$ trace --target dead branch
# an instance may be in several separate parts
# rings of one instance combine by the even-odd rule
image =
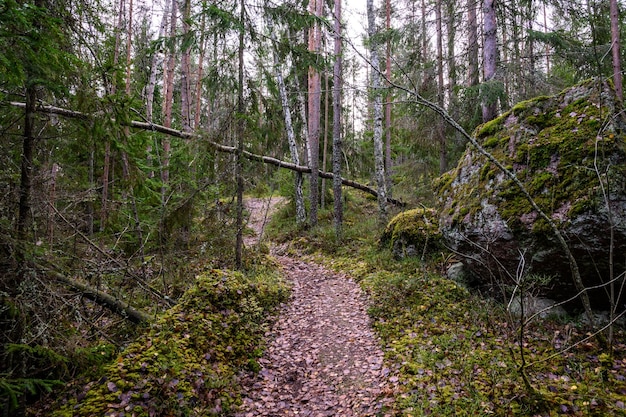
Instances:
[[[181,131],[152,123],[136,121],[124,122],[120,124],[144,130],[157,132],[171,136],[184,139],[201,138],[207,144],[216,150],[223,153],[238,154],[237,147],[228,146],[211,141],[197,133]],[[311,168],[294,164],[275,158],[267,156],[255,154],[244,150],[241,155],[247,159],[302,173],[311,173]],[[53,106],[39,104],[35,110],[42,113],[59,115],[70,118],[86,120],[97,116],[89,114]],[[358,182],[342,178],[343,185],[363,191],[375,197],[379,197],[377,191],[374,189]],[[399,200],[387,197],[387,201],[392,204],[403,207],[405,203]],[[334,179],[334,174],[329,172],[319,171],[319,176],[328,179]],[[25,108],[25,103],[17,102],[10,102],[9,105],[21,108]]]

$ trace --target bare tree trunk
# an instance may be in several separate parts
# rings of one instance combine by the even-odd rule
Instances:
[[[611,29],[612,47],[613,75],[613,80],[616,92],[617,95],[620,101],[623,101],[623,92],[622,81],[621,66],[620,43],[620,29],[618,1],[616,0],[610,0]]]
[[[163,87],[164,91],[163,118],[163,124],[167,127],[171,127],[172,119],[173,93],[175,65],[175,60],[174,47],[172,46],[168,52],[164,74],[165,78]],[[163,140],[162,148],[161,179],[163,184],[162,193],[162,204],[166,204],[166,190],[169,179],[169,161],[171,149],[171,144],[168,138]],[[171,0],[171,6],[170,31],[169,36],[172,41],[176,35],[177,19],[177,0]]]
[[[467,0],[468,26],[468,86],[477,86],[480,82],[480,78],[478,64],[479,47],[478,40],[478,27],[476,9],[476,0]]]
[[[382,93],[380,85],[380,69],[378,52],[377,33],[375,19],[375,12],[373,4],[373,0],[367,0],[368,32],[370,47],[371,75],[371,89],[373,100],[373,110],[374,114],[373,127],[373,131],[375,172],[378,195],[379,219],[382,223],[386,222],[387,212],[387,200],[385,178],[382,130],[383,109],[382,102]]]
[[[191,106],[190,87],[190,72],[191,74],[190,59],[191,47],[187,46],[182,52],[181,63],[181,117],[182,129],[186,131],[191,130],[191,121],[190,110]],[[188,43],[186,38],[189,34],[190,27],[189,22],[191,10],[191,0],[184,0],[182,10],[182,25],[183,43]]]
[[[388,196],[392,196],[392,163],[391,146],[392,134],[391,136],[392,109],[391,102],[392,96],[390,92],[387,92],[385,99],[385,170],[386,188]],[[386,48],[386,76],[387,80],[391,80],[391,37],[388,36]],[[386,0],[386,28],[388,32],[391,30],[391,0]]]
[[[159,51],[155,51],[153,57],[152,57],[150,73],[147,85],[145,89],[146,115],[146,119],[149,121],[153,121],[154,93],[157,80]],[[159,38],[165,37],[167,26],[167,18],[169,14],[169,7],[170,3],[169,0],[165,0],[165,8],[159,29]]]
[[[243,175],[243,147],[244,137],[243,116],[245,111],[243,81],[244,83],[244,36],[245,0],[241,0],[240,5],[240,21],[241,27],[239,33],[238,62],[238,78],[237,97],[238,103],[237,107],[238,115],[237,128],[237,148],[235,173],[237,186],[236,219],[237,234],[236,235],[236,247],[235,262],[237,270],[242,268],[243,246],[243,212],[244,208],[243,195],[244,188]]]
[[[325,72],[324,77],[325,81],[324,96],[324,133],[322,151],[322,171],[327,171],[327,152],[329,129],[330,131],[329,122],[329,76],[328,72]],[[320,205],[323,211],[325,205],[326,179],[322,178],[321,182],[321,186]]]
[[[285,84],[278,57],[276,50],[273,51],[275,71],[283,112],[288,141],[292,160],[296,165],[300,165],[298,150],[289,105]],[[295,172],[294,176],[296,216],[296,224],[303,224],[306,220],[306,215],[303,190],[303,173]],[[274,31],[273,24],[270,19],[268,22],[268,27],[273,43],[277,44],[276,36]]]
[[[206,14],[202,13],[201,29],[200,54],[198,62],[196,86],[195,91],[195,100],[194,123],[194,128],[198,129],[200,125],[201,116],[202,92],[202,85],[205,55],[206,45]],[[209,119],[211,114],[208,114]]]
[[[101,208],[100,217],[100,232],[105,229],[108,218],[109,182],[110,184],[111,148],[110,140],[107,135],[105,142],[102,183]],[[113,67],[116,68],[119,61],[120,46],[121,40],[121,34],[123,27],[123,21],[125,4],[125,0],[120,0],[117,25],[115,31],[115,42],[113,62]],[[115,95],[117,91],[116,78],[116,72],[114,72],[110,85],[107,86],[110,95]]]
[[[483,6],[484,18],[484,82],[489,83],[494,80],[496,74],[497,58],[497,29],[495,3],[496,0],[484,0]],[[494,119],[497,115],[497,101],[492,92],[483,92],[482,103],[483,122],[487,122]]]
[[[310,157],[309,164],[312,171],[310,178],[310,206],[309,217],[310,227],[317,226],[318,220],[319,188],[318,176],[319,166],[319,151],[321,91],[321,80],[319,72],[316,67],[310,65],[308,75],[308,90],[309,94],[308,99],[309,105],[308,110],[309,114],[308,121],[308,137]],[[320,25],[316,20],[309,31],[309,50],[312,54],[316,55],[320,54],[321,36],[321,30]],[[311,0],[309,10],[312,15],[317,17],[321,17],[323,12],[323,0]]]
[[[31,201],[33,170],[34,172],[33,158],[35,143],[35,111],[37,96],[35,86],[29,78],[25,93],[26,103],[24,115],[24,125],[22,145],[21,172],[20,180],[19,199],[17,225],[17,236],[16,257],[18,269],[24,271],[26,258],[23,248],[28,236],[27,230],[30,222]]]
[[[444,86],[443,41],[442,16],[442,0],[437,0],[435,7],[436,31],[437,57],[437,76],[438,74],[437,93],[438,105],[444,109]],[[445,123],[442,118],[438,118],[437,123],[437,133],[439,141],[439,170],[441,174],[447,171],[447,146],[445,132]]]
[[[342,49],[341,26],[341,0],[335,0],[334,7],[334,57],[335,59],[333,69],[333,152],[332,156],[333,176],[334,213],[333,218],[336,236],[339,241],[342,237],[343,215],[342,189],[341,172],[342,146],[341,124],[342,114],[341,97],[342,75]]]

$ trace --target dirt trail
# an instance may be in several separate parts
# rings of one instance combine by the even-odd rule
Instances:
[[[258,375],[244,378],[244,403],[237,417],[265,416],[310,416],[314,417],[333,416],[382,416],[384,405],[390,402],[394,379],[383,363],[383,353],[371,328],[366,310],[367,301],[359,286],[347,277],[330,271],[314,263],[302,261],[279,253],[274,249],[273,254],[282,266],[287,277],[293,284],[292,296],[269,335],[269,345],[265,354],[259,361],[262,368]],[[248,209],[252,214],[249,226],[253,228],[263,216],[254,216],[254,207],[264,207],[258,202],[248,202]]]

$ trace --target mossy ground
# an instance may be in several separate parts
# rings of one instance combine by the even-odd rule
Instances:
[[[617,343],[612,357],[601,351],[593,341],[584,340],[586,330],[572,323],[546,321],[533,323],[525,330],[523,344],[519,344],[519,323],[509,318],[501,306],[470,293],[439,275],[450,255],[444,254],[424,264],[414,257],[395,262],[389,249],[380,249],[376,242],[381,231],[374,221],[363,221],[370,217],[376,218],[375,203],[352,193],[346,213],[345,240],[331,246],[331,251],[320,236],[332,236],[332,224],[327,213],[323,214],[320,226],[312,231],[288,232],[289,237],[296,245],[307,248],[311,256],[335,269],[345,271],[358,280],[371,298],[370,316],[386,350],[387,365],[399,371],[399,391],[396,399],[395,415],[404,416],[561,416],[626,416],[626,345]],[[526,389],[520,372],[522,347],[527,361],[524,370],[534,390]],[[289,216],[280,214],[272,228],[274,236],[280,238],[280,224],[284,224]],[[621,331],[615,340],[625,340]]]
[[[73,389],[53,416],[151,416],[155,415],[184,416],[228,415],[239,399],[237,375],[242,369],[258,370],[256,359],[262,354],[263,336],[267,328],[268,314],[287,298],[288,288],[276,270],[268,264],[246,274],[222,270],[209,270],[199,275],[193,287],[184,294],[177,305],[165,313],[146,332],[130,345],[111,363],[105,367],[102,378]]]

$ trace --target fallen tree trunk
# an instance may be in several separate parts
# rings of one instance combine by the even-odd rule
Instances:
[[[171,136],[186,139],[201,138],[210,146],[220,152],[234,154],[239,153],[236,147],[223,145],[209,140],[197,133],[182,131],[149,122],[132,121],[121,123],[134,128],[162,133]],[[312,168],[291,163],[275,158],[267,156],[255,154],[244,150],[241,155],[250,160],[260,162],[278,167],[283,168],[302,173],[310,173]],[[44,113],[59,115],[70,118],[75,118],[84,120],[97,116],[58,107],[45,105],[37,105],[36,111]],[[377,198],[379,193],[374,189],[366,185],[343,178],[341,180],[343,185],[363,191]],[[321,171],[317,174],[322,178],[331,179],[335,178],[333,173]],[[387,197],[388,202],[397,206],[405,206],[405,203],[396,199]],[[21,108],[25,107],[25,103],[15,102],[10,102],[10,105]]]
[[[57,281],[62,283],[96,303],[107,308],[111,311],[137,324],[150,321],[151,317],[145,312],[135,309],[126,302],[111,295],[70,278],[57,271],[39,265],[38,267]]]

